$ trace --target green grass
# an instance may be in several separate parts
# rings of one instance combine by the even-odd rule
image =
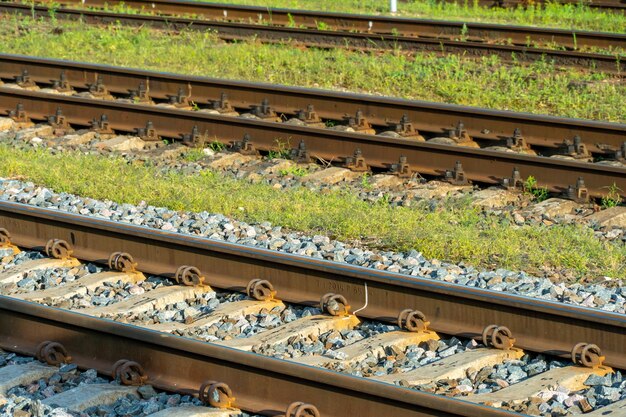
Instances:
[[[406,3],[398,2],[399,16],[434,19],[457,20],[503,23],[523,25],[556,27],[570,29],[626,33],[626,15],[619,13],[608,12],[590,8],[581,4],[573,5],[562,5],[551,3],[523,8],[489,8],[476,6],[473,1],[458,1],[454,3],[432,0],[413,0]],[[389,0],[345,0],[339,1],[319,0],[230,0],[227,3],[279,8],[287,8],[373,14],[389,14]]]
[[[338,191],[322,194],[303,188],[278,191],[266,184],[253,184],[208,171],[190,176],[173,172],[162,175],[157,167],[129,164],[121,158],[105,158],[74,153],[53,154],[43,150],[21,150],[0,144],[0,176],[22,178],[50,188],[57,192],[67,192],[97,199],[108,199],[121,203],[137,204],[142,201],[176,210],[217,212],[248,222],[268,221],[289,229],[311,233],[323,233],[342,240],[362,239],[372,243],[371,247],[399,250],[417,249],[426,256],[457,262],[462,261],[478,267],[502,267],[535,272],[546,265],[570,271],[579,277],[593,278],[603,275],[626,278],[626,246],[598,241],[590,229],[577,225],[511,227],[512,221],[504,217],[486,214],[471,206],[469,200],[452,200],[434,209],[424,206],[394,208],[387,204],[370,204],[351,193]]]
[[[211,34],[184,30],[180,32],[152,31],[146,28],[132,28],[114,25],[104,28],[98,28],[77,23],[41,22],[26,18],[12,18],[0,21],[0,51],[5,52],[126,66],[147,69],[216,77],[368,93],[498,109],[618,122],[626,122],[626,85],[617,78],[596,72],[582,72],[571,69],[560,69],[548,62],[538,62],[531,65],[505,65],[496,57],[469,59],[456,55],[438,57],[432,54],[416,54],[410,57],[402,53],[372,54],[342,50],[327,50],[291,48],[278,45],[264,45],[257,42],[223,43]]]

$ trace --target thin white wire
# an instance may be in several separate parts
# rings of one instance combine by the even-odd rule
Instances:
[[[368,306],[368,294],[367,283],[364,283],[365,287],[365,303],[361,308],[354,311],[353,314],[355,314],[360,311],[364,309]]]

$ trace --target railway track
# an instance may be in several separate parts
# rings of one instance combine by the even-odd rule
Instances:
[[[500,397],[523,398],[556,383],[578,390],[590,375],[601,377],[611,372],[610,366],[623,369],[626,361],[623,350],[626,322],[623,315],[413,277],[212,240],[3,201],[0,205],[1,244],[5,259],[19,249],[45,250],[48,257],[19,263],[0,272],[0,348],[35,356],[54,365],[70,360],[82,369],[93,369],[135,385],[149,383],[157,388],[187,394],[204,392],[217,381],[226,385],[214,386],[212,406],[231,407],[265,415],[309,416],[316,412],[290,414],[285,410],[295,402],[308,402],[322,416],[337,416],[352,412],[365,416],[396,415],[505,416],[518,414],[481,405],[498,402]],[[470,368],[493,365],[522,356],[526,351],[571,358],[573,349],[574,364],[544,372],[496,393],[462,397],[441,397],[407,388],[425,380],[457,378]],[[331,371],[333,365],[362,360],[368,354],[380,355],[390,348],[404,349],[408,345],[438,339],[440,334],[480,340],[490,347],[466,350],[419,369],[364,378]],[[286,361],[260,355],[257,346],[279,344],[308,335],[352,328],[365,319],[398,323],[403,327],[339,348],[334,356],[298,356]],[[285,308],[285,303],[318,306],[324,314],[309,315],[244,338],[222,339],[209,343],[175,335],[181,330],[210,326],[226,317]],[[218,305],[212,312],[191,319],[158,323],[135,321],[131,317],[152,308],[167,312],[170,305],[215,291],[245,292],[249,296]],[[144,283],[144,273],[174,279],[179,284],[163,285],[127,295],[112,304],[68,310],[49,307],[83,293],[99,294],[97,287],[117,288],[112,282]],[[112,270],[92,273],[44,289],[22,290],[14,285],[26,275],[43,269],[73,269],[85,261],[108,265]],[[351,314],[349,304],[363,306]],[[129,324],[103,318],[125,319]],[[580,345],[581,340],[601,346]],[[419,305],[419,312],[405,309]]]
[[[278,26],[316,29],[323,25],[327,30],[411,37],[422,37],[453,40],[458,39],[462,36],[471,42],[505,41],[514,45],[525,46],[532,44],[555,44],[568,49],[577,49],[588,47],[626,49],[626,35],[606,32],[595,32],[507,25],[394,17],[310,11],[294,9],[288,9],[177,1],[173,2],[160,1],[160,2],[140,2],[123,4],[144,11],[150,11],[160,15],[195,15],[211,21],[254,22]],[[66,5],[92,5],[100,8],[117,4],[109,2],[94,2],[68,1],[60,3]]]
[[[617,74],[622,74],[624,56],[619,53],[607,54],[537,48],[530,44],[558,44],[564,48],[597,47],[626,49],[626,35],[618,34],[586,32],[575,32],[553,29],[541,29],[495,25],[428,21],[339,14],[305,12],[278,9],[269,11],[263,8],[243,8],[243,12],[226,8],[220,9],[208,3],[189,2],[195,7],[209,5],[206,16],[212,19],[227,17],[236,21],[191,19],[178,17],[119,13],[86,9],[54,8],[55,17],[74,20],[81,19],[89,23],[121,23],[140,26],[147,25],[164,28],[203,30],[215,31],[222,39],[233,40],[252,38],[269,42],[296,41],[307,46],[381,50],[426,51],[440,54],[455,53],[471,56],[496,55],[506,61],[518,62],[544,60],[554,61],[558,65],[571,66]],[[51,11],[45,6],[38,6],[2,1],[0,5],[0,11],[48,17]],[[157,3],[145,2],[142,7],[158,4],[157,12],[182,14],[191,13],[194,8],[186,9],[187,2]],[[314,28],[324,24],[333,30],[319,30]],[[105,6],[94,2],[93,6]],[[494,45],[494,39],[501,43]]]
[[[580,2],[576,0],[558,0],[554,2],[556,3],[564,5],[577,5],[582,3],[591,8],[603,9],[618,12],[623,12],[626,8],[626,2],[623,0],[593,0]],[[547,3],[543,0],[530,3],[524,0],[478,0],[478,5],[486,7],[524,7],[530,4],[542,4]],[[445,0],[450,1],[452,0]]]
[[[98,127],[104,114],[107,128],[125,132],[136,132],[139,128],[143,139],[153,141],[167,138],[192,144],[196,141],[218,140],[244,152],[265,151],[281,146],[293,147],[293,159],[305,161],[320,159],[344,164],[356,170],[372,167],[407,175],[413,172],[431,176],[443,176],[458,184],[468,180],[489,184],[519,185],[520,180],[531,175],[552,191],[573,193],[574,198],[603,195],[612,183],[626,191],[626,171],[623,167],[581,161],[604,159],[622,160],[626,138],[626,125],[520,114],[448,105],[297,88],[210,79],[4,54],[0,58],[0,78],[9,84],[0,87],[2,111],[34,120],[68,123],[78,127]],[[566,155],[569,159],[536,157],[533,148],[547,155],[555,154]],[[131,100],[103,100],[104,94],[126,97],[132,90]],[[253,118],[233,117],[238,112],[252,112]],[[283,123],[278,122],[289,118],[298,120]],[[576,188],[580,176],[585,182]],[[327,129],[324,125],[344,125]],[[14,112],[18,107],[26,113]]]
[[[241,411],[232,407],[214,407],[215,401],[206,396],[196,400],[188,395],[172,394],[157,391],[149,385],[136,386],[123,384],[138,375],[136,371],[142,372],[141,367],[133,366],[119,367],[119,373],[108,378],[98,375],[95,369],[78,370],[76,364],[68,363],[71,359],[63,353],[61,345],[57,343],[38,349],[37,357],[24,356],[0,350],[0,411],[5,415],[44,415],[49,409],[56,410],[55,416],[62,408],[73,414],[61,413],[65,416],[84,415],[110,415],[118,410],[117,415],[128,414],[121,410],[131,411],[133,415],[149,415],[153,417],[235,417],[241,415]],[[217,386],[207,386],[207,393],[216,391]]]

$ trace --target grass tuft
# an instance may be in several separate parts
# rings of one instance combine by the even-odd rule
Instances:
[[[197,75],[308,87],[318,87],[338,91],[349,91],[507,110],[618,122],[626,122],[626,85],[620,78],[592,71],[582,72],[572,69],[561,69],[547,61],[507,66],[495,55],[472,60],[455,54],[441,57],[431,54],[406,55],[402,53],[372,54],[335,49],[329,50],[291,48],[280,45],[265,45],[254,41],[223,43],[212,34],[183,30],[178,32],[154,31],[144,28],[132,28],[114,24],[107,27],[94,27],[78,23],[52,23],[16,17],[0,21],[0,52],[17,53]]]
[[[598,240],[591,229],[578,225],[557,225],[549,227],[538,225],[514,226],[512,220],[483,212],[472,206],[469,199],[455,199],[433,208],[425,204],[414,207],[393,207],[388,204],[369,204],[350,192],[338,191],[322,194],[303,188],[277,190],[265,183],[255,184],[226,177],[218,173],[207,171],[192,176],[173,172],[163,174],[155,167],[130,164],[118,157],[105,158],[77,153],[53,154],[44,150],[21,150],[0,144],[0,176],[21,178],[52,189],[57,192],[66,192],[97,199],[108,199],[121,203],[137,204],[142,201],[176,210],[218,212],[248,222],[269,222],[294,230],[309,233],[323,233],[342,240],[360,239],[370,243],[370,247],[400,251],[414,249],[423,253],[426,257],[465,263],[479,267],[520,269],[532,273],[550,267],[566,270],[578,277],[595,278],[601,276],[626,277],[626,246]]]

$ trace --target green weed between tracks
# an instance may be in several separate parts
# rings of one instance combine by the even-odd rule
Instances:
[[[59,192],[73,193],[86,197],[135,204],[144,201],[150,204],[180,210],[217,212],[250,222],[268,221],[290,229],[310,233],[323,233],[342,240],[364,239],[371,247],[399,250],[417,249],[426,256],[457,262],[462,261],[478,267],[504,267],[535,272],[545,266],[568,270],[577,277],[595,278],[601,275],[626,278],[626,246],[602,242],[595,238],[591,230],[580,226],[533,226],[513,227],[508,219],[483,213],[471,206],[469,200],[452,200],[434,210],[425,206],[394,208],[385,204],[370,204],[347,192],[332,192],[324,195],[304,188],[277,190],[266,184],[254,184],[229,178],[208,171],[192,176],[174,173],[163,175],[155,167],[132,165],[121,159],[68,153],[54,155],[45,150],[21,150],[0,144],[0,177],[20,177]]]
[[[401,53],[371,54],[341,50],[302,49],[277,45],[264,45],[257,42],[223,43],[211,34],[183,30],[178,33],[112,25],[103,29],[77,23],[55,23],[34,21],[30,18],[13,18],[0,21],[0,52],[16,53],[207,76],[360,92],[508,110],[619,122],[626,122],[626,86],[617,79],[598,72],[582,72],[571,69],[562,70],[547,62],[538,62],[531,65],[503,65],[499,58],[492,56],[476,60],[454,55],[439,57],[429,54],[405,55]]]
[[[508,8],[494,8],[480,7],[472,1],[458,1],[454,3],[438,0],[415,0],[407,2],[398,2],[399,16],[435,19],[459,20],[515,24],[520,25],[545,26],[582,30],[603,31],[617,32],[622,33],[626,32],[626,15],[593,9],[583,4],[562,5],[553,3],[532,5],[528,7]],[[389,14],[389,2],[385,0],[345,0],[339,1],[317,0],[231,0],[228,3],[278,8],[288,8],[344,12],[351,13]]]

